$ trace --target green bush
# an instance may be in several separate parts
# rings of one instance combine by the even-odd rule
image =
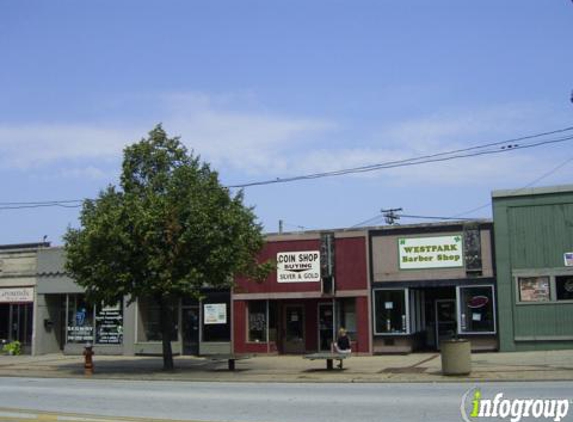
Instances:
[[[12,355],[20,355],[21,353],[21,343],[18,341],[12,341],[12,342],[5,344],[2,349],[3,352]]]

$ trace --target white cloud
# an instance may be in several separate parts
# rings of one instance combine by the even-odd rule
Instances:
[[[110,174],[103,169],[93,166],[86,166],[88,167],[65,168],[60,171],[59,174],[60,177],[75,179],[107,180],[111,179],[110,178]]]
[[[88,125],[68,125],[30,124],[25,126],[0,126],[0,158],[2,166],[7,167],[26,169],[65,160],[93,159],[98,160],[118,156],[121,152],[124,145],[131,139],[137,139],[132,131],[107,128],[100,128]]]
[[[319,135],[332,129],[336,126],[328,122],[317,120],[243,114],[206,110],[190,116],[186,120],[180,119],[175,120],[168,125],[182,134],[182,138],[188,146],[219,167],[229,167],[251,174],[264,174],[270,172],[282,173],[288,170],[291,159],[301,151],[307,149],[313,149],[311,135]]]
[[[234,95],[174,94],[162,96],[158,102],[163,110],[163,124],[170,135],[180,135],[185,144],[220,170],[262,179],[331,171],[393,161],[465,148],[469,146],[498,141],[561,126],[567,120],[543,105],[511,104],[482,109],[434,113],[416,118],[386,123],[383,128],[361,128],[361,135],[370,132],[369,140],[353,145],[341,138],[342,133],[352,133],[352,127],[341,127],[333,120],[273,114],[266,112],[253,94],[248,92]],[[72,124],[31,124],[24,126],[0,125],[0,162],[3,167],[27,169],[58,163],[59,174],[63,177],[105,178],[104,163],[119,160],[124,146],[143,137],[151,127],[141,124],[128,127]],[[438,185],[466,185],[490,183],[498,186],[500,180],[518,183],[526,178],[534,179],[559,161],[549,151],[541,154],[535,149],[525,151],[364,173],[359,177],[380,178],[382,183],[403,186],[419,183]]]
[[[163,107],[169,111],[163,120],[165,128],[171,136],[179,135],[186,145],[218,168],[225,167],[250,174],[263,174],[272,170],[282,172],[287,169],[292,152],[312,142],[313,137],[333,130],[337,125],[325,120],[273,115],[259,111],[239,111],[236,98],[232,96],[184,95],[162,96]],[[124,146],[145,136],[150,127],[141,124],[118,128],[76,124],[30,124],[24,126],[0,124],[0,164],[4,167],[27,169],[48,165],[56,162],[65,164],[77,160],[88,160],[95,169],[102,160],[116,159],[120,157]],[[75,172],[73,165],[67,174]]]

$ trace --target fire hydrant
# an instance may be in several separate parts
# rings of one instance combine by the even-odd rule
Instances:
[[[94,370],[94,366],[92,357],[94,354],[93,350],[93,346],[90,343],[86,344],[85,349],[83,353],[84,357],[84,373],[86,376],[90,376],[93,374]]]

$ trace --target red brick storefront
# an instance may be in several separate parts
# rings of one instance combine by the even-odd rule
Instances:
[[[353,352],[366,354],[371,353],[370,302],[368,277],[367,248],[367,231],[333,231],[329,240],[334,246],[330,251],[330,255],[325,255],[325,241],[320,232],[311,232],[270,235],[260,256],[261,260],[304,262],[304,264],[290,264],[304,266],[306,270],[285,271],[282,264],[277,264],[277,269],[263,282],[259,284],[248,280],[239,280],[233,294],[233,348],[236,353],[265,353],[300,354],[322,350],[330,350],[332,340],[336,337],[336,331],[343,326],[349,331],[353,344]],[[326,260],[331,263],[327,270]],[[319,263],[314,262],[319,256]]]

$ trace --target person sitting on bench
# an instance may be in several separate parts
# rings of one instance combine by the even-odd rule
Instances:
[[[339,330],[337,339],[334,345],[335,351],[340,354],[351,354],[351,348],[350,339],[345,328],[341,327]],[[342,368],[342,361],[340,359],[339,368]]]

